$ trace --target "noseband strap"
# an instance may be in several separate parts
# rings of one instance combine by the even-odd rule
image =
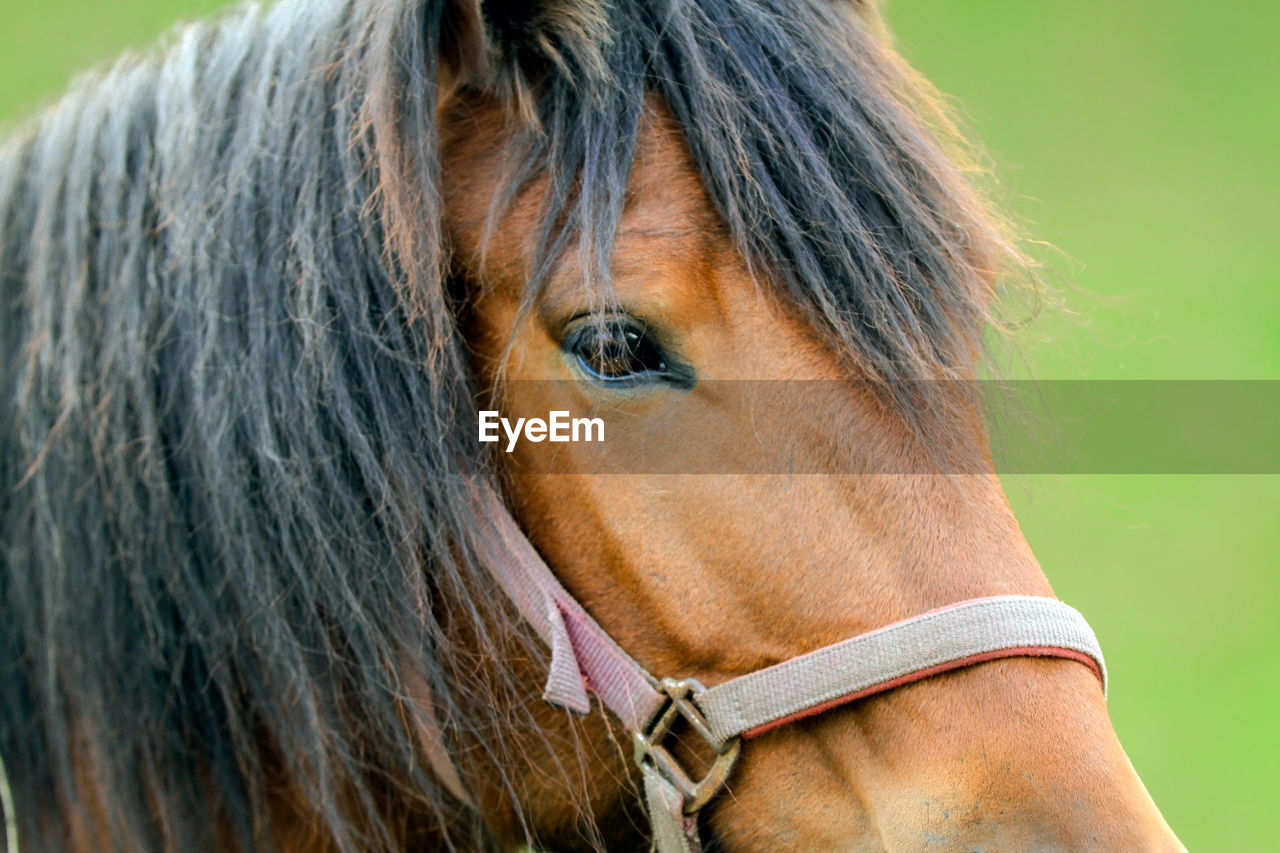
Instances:
[[[1082,615],[1057,599],[1011,595],[967,600],[874,630],[711,687],[696,699],[716,738],[753,737],[782,725],[852,701],[946,672],[994,659],[1021,656],[1070,657],[1092,668],[1106,690],[1105,664],[1096,638]]]
[[[1091,668],[1106,691],[1106,668],[1097,639],[1082,615],[1061,601],[1042,597],[1011,595],[967,600],[897,622],[708,688],[693,680],[657,679],[625,652],[564,588],[539,555],[495,493],[482,488],[485,516],[493,522],[493,534],[476,541],[482,557],[520,612],[553,651],[544,700],[585,715],[591,710],[588,689],[617,716],[633,737],[637,761],[642,771],[645,800],[659,853],[698,853],[697,813],[726,782],[742,741],[790,722],[935,675],[995,659],[1013,657],[1055,657],[1076,660]],[[701,780],[691,779],[664,743],[680,718],[716,753],[710,772]]]

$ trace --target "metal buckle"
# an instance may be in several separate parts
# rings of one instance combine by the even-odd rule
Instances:
[[[692,701],[691,696],[704,692],[706,688],[694,679],[679,680],[667,678],[660,681],[659,690],[668,698],[643,730],[632,733],[636,764],[643,770],[655,769],[684,795],[683,811],[687,815],[694,814],[707,804],[724,785],[740,753],[740,740],[737,736],[723,742],[713,736],[705,718]],[[717,754],[712,766],[702,780],[694,781],[666,747],[662,743],[679,717],[686,719],[693,729]]]

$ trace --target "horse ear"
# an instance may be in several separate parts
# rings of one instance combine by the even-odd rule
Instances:
[[[481,9],[481,0],[445,0],[441,17],[439,40],[440,75],[445,89],[450,89],[456,82],[467,82],[483,76],[489,64],[489,41]]]
[[[861,15],[870,20],[879,20],[882,16],[881,12],[883,5],[882,0],[841,0],[841,5],[851,6],[854,12]]]
[[[486,85],[510,83],[502,79],[514,72],[531,76],[540,62],[554,60],[563,45],[570,43],[587,50],[574,52],[587,56],[596,54],[608,35],[608,24],[600,0],[446,0],[445,21],[442,33],[442,69],[446,77],[456,82]]]
[[[839,5],[852,12],[853,16],[866,28],[886,43],[891,42],[890,32],[882,11],[884,4],[883,0],[838,0]]]
[[[532,2],[525,0],[479,0],[479,5],[490,41],[500,53],[509,55],[524,50],[537,39],[540,32],[545,29],[547,15],[555,11],[554,7],[568,5],[545,0]]]

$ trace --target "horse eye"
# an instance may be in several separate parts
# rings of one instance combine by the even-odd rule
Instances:
[[[669,371],[668,361],[661,349],[647,334],[643,325],[627,320],[611,320],[602,324],[588,323],[571,333],[565,342],[564,349],[575,358],[580,368],[591,378],[597,381],[611,383],[633,382],[667,378]]]

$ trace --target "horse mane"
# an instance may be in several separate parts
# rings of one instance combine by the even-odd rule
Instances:
[[[317,846],[342,850],[398,849],[424,823],[463,847],[484,844],[485,822],[431,777],[415,738],[414,716],[432,714],[452,741],[471,730],[494,751],[475,760],[501,773],[503,732],[534,727],[513,710],[539,686],[461,678],[474,661],[546,656],[527,630],[492,626],[516,618],[469,546],[478,528],[464,484],[488,466],[473,437],[475,384],[467,366],[438,188],[437,85],[488,92],[510,105],[518,155],[495,204],[495,216],[532,179],[550,182],[530,300],[567,251],[580,253],[586,286],[607,299],[610,252],[648,92],[670,105],[733,239],[778,296],[800,307],[839,352],[875,378],[892,381],[963,376],[998,273],[1021,262],[1008,231],[970,184],[967,160],[937,99],[884,42],[874,10],[822,0],[583,1],[531,4],[391,0],[363,3],[285,1],[265,11],[253,6],[180,31],[167,48],[88,79],[9,140],[0,157],[0,424],[0,750],[14,789],[21,835],[37,849],[68,847],[76,831],[105,830],[99,849],[273,848],[283,788],[292,821],[313,831]],[[412,698],[425,683],[433,709]]]

